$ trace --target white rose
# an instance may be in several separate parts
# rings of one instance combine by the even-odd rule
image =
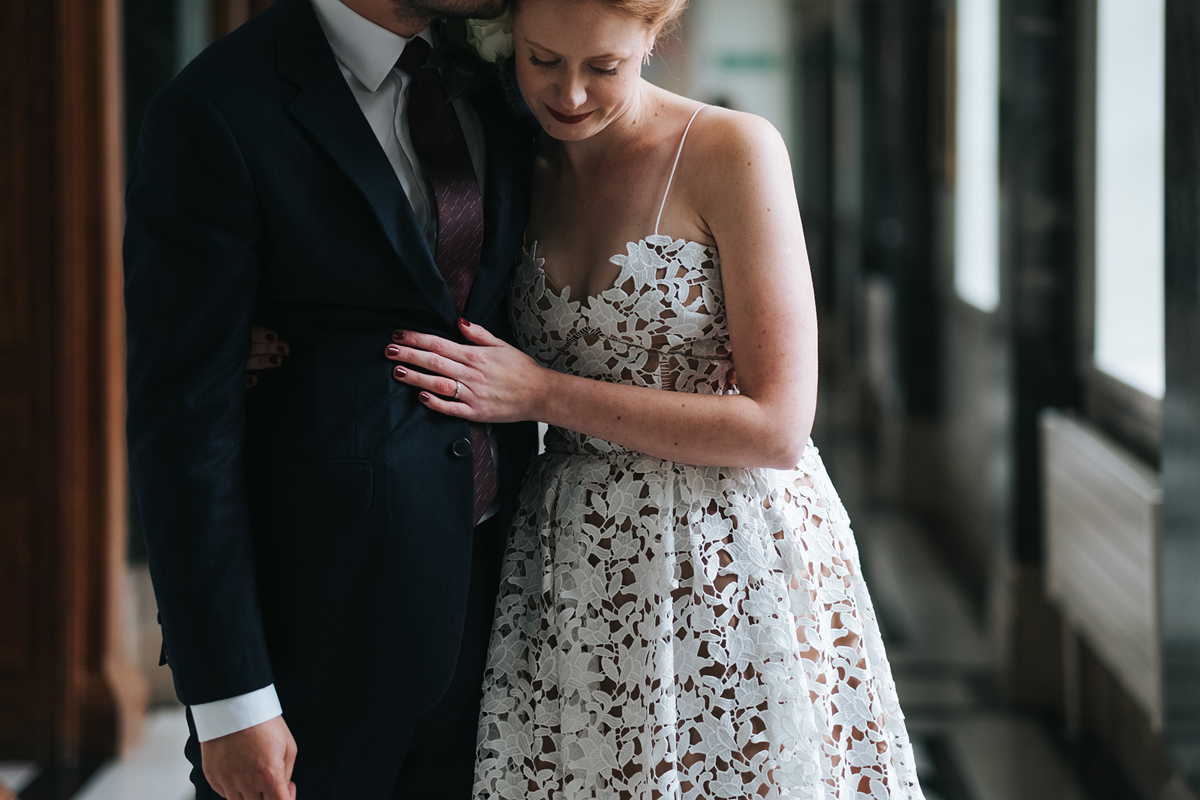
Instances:
[[[510,12],[506,12],[504,15],[494,20],[484,20],[472,19],[467,21],[469,42],[483,60],[490,63],[495,63],[506,59],[513,54],[514,48]]]

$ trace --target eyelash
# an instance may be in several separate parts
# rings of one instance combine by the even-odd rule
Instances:
[[[558,61],[543,61],[537,58],[536,55],[531,54],[529,58],[530,63],[534,66],[548,68],[557,66],[560,62]],[[616,76],[618,73],[618,68],[614,66],[612,69],[605,70],[594,67],[589,67],[594,73],[604,76]]]

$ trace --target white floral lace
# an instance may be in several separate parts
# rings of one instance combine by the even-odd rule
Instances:
[[[527,476],[507,556],[486,674],[475,795],[480,800],[609,800],[730,800],[734,798],[920,798],[910,745],[847,515],[813,445],[794,471],[697,467],[658,460],[592,437],[551,428],[546,449]],[[578,303],[549,287],[535,248],[524,259],[513,288],[516,332],[527,352],[554,369],[603,380],[681,392],[713,394],[728,391],[729,345],[717,251],[691,242],[653,235],[612,260],[622,268],[612,289]]]

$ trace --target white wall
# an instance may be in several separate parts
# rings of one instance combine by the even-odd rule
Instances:
[[[789,3],[785,0],[693,0],[688,15],[686,32],[689,72],[687,83],[687,95],[705,102],[727,101],[732,108],[761,116],[772,122],[792,148],[792,101]]]

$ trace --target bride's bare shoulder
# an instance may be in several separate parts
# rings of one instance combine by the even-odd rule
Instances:
[[[730,178],[729,171],[740,172],[760,161],[774,162],[777,167],[779,158],[787,159],[786,147],[777,129],[767,120],[756,115],[709,105],[698,115],[688,138],[687,146],[695,161],[704,165],[704,174],[719,173],[719,177]]]
[[[790,160],[783,138],[770,122],[760,116],[718,107],[707,107],[698,115],[688,136],[685,150],[680,160],[679,173],[684,191],[689,194],[695,206],[705,218],[715,211],[714,205],[754,203],[783,194],[794,193]]]
[[[646,132],[657,138],[674,139],[672,132],[677,133],[692,120],[692,124],[687,136],[686,150],[694,155],[698,152],[707,156],[734,157],[745,151],[763,149],[776,157],[782,149],[786,153],[781,136],[770,122],[759,116],[718,106],[703,105],[692,99],[655,87],[653,91],[655,104],[654,125]]]

